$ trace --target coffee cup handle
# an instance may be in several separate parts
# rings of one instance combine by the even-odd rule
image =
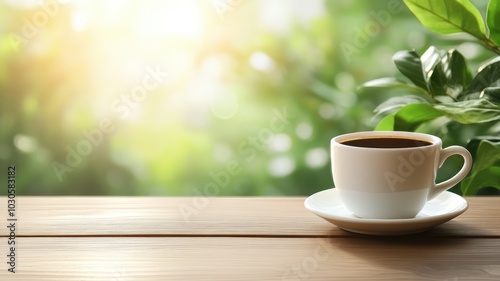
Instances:
[[[440,168],[443,164],[447,158],[453,155],[459,155],[463,157],[464,163],[460,171],[456,175],[449,179],[443,182],[436,184],[433,189],[431,187],[428,197],[428,201],[434,198],[440,193],[449,189],[461,181],[468,174],[472,167],[472,157],[468,150],[460,146],[451,146],[444,149],[441,149],[440,154],[439,164],[438,168]]]

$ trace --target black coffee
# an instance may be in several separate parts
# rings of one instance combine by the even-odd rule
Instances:
[[[381,137],[377,138],[368,138],[348,140],[343,142],[341,144],[358,147],[373,148],[401,148],[418,147],[427,146],[432,144],[431,142],[413,139],[399,138],[392,138]]]

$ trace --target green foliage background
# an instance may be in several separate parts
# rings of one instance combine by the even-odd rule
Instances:
[[[189,12],[178,18],[173,12],[180,1],[79,2],[74,0],[58,6],[58,10],[28,38],[22,34],[27,22],[43,11],[40,6],[18,7],[7,2],[0,4],[0,160],[4,167],[15,164],[18,168],[17,191],[21,195],[307,195],[332,186],[329,158],[329,142],[333,136],[349,132],[374,129],[382,117],[373,113],[378,105],[392,96],[401,95],[401,90],[357,91],[358,86],[369,80],[399,74],[391,59],[398,50],[414,50],[421,54],[431,45],[441,49],[457,48],[466,58],[470,68],[475,69],[492,55],[466,34],[443,36],[426,30],[401,1],[217,1],[192,1],[188,8],[199,10],[201,33],[194,33],[182,25]],[[112,104],[140,84],[147,70],[159,67],[169,75],[155,88],[125,118],[113,110]],[[86,140],[85,133],[97,129],[102,120],[111,120],[113,128],[74,168],[67,165],[68,149],[75,149],[79,143]],[[285,109],[291,116],[281,131],[273,131],[272,137],[252,145],[251,141],[263,136],[277,112]],[[469,130],[461,129],[461,135],[445,134],[445,146],[452,144],[464,145],[474,132],[472,125]],[[440,175],[441,179],[455,173],[461,163],[458,159],[447,162]],[[70,169],[58,177],[54,167],[56,161]],[[486,11],[487,1],[473,1],[480,11]],[[482,193],[495,194],[495,190],[486,190]]]

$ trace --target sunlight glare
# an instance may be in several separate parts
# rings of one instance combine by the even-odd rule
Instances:
[[[76,31],[84,31],[86,28],[87,30],[88,22],[89,20],[87,15],[85,13],[81,12],[76,12],[78,13],[74,13],[71,18],[71,22],[72,28]]]
[[[249,61],[252,67],[257,70],[265,72],[272,72],[275,68],[275,63],[271,57],[265,53],[260,51],[259,51],[252,53],[252,54],[249,60]]]
[[[168,35],[173,37],[177,37],[194,40],[199,38],[202,32],[202,15],[199,7],[194,2],[178,2],[175,6],[167,5],[160,7],[153,5],[144,10],[135,26],[138,32],[145,35]]]
[[[167,20],[166,21],[165,31],[170,34],[175,35],[182,37],[186,37],[192,39],[198,38],[201,32],[201,16],[199,8],[191,2],[180,2],[171,12],[166,15]]]
[[[318,147],[307,151],[306,155],[305,156],[305,162],[307,166],[314,169],[316,168],[320,168],[324,166],[328,163],[329,157],[327,150],[322,147]]]
[[[285,177],[292,173],[295,169],[295,160],[289,156],[281,156],[273,158],[269,163],[268,170],[268,171],[271,176],[276,177]]]

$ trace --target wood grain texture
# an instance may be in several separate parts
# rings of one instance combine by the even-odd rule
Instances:
[[[269,197],[230,198],[87,197],[18,197],[16,231],[16,274],[9,273],[5,262],[0,267],[0,280],[49,280],[53,281],[100,280],[114,281],[177,280],[436,280],[448,281],[469,280],[500,280],[500,198],[486,197],[467,198],[471,206],[465,213],[452,221],[421,234],[397,237],[375,237],[353,234],[341,230],[309,212],[303,206],[304,197],[273,198]],[[0,239],[0,254],[5,257],[8,246],[6,237]],[[7,222],[6,211],[0,211],[0,220]],[[6,199],[0,200],[0,210],[6,210]],[[0,234],[7,237],[7,228],[1,227]]]
[[[79,238],[47,237],[43,238],[18,238],[18,265],[16,274],[7,273],[4,263],[0,266],[0,280],[44,280],[49,281],[104,280],[108,281],[185,280],[377,280],[500,280],[500,239],[487,239],[437,238],[430,240],[420,237],[406,238],[365,238],[361,239],[343,238],[262,238],[226,237],[131,237],[111,238],[94,237]],[[6,238],[0,238],[0,245],[5,245]]]
[[[305,197],[225,197],[203,198],[181,197],[17,197],[18,236],[76,236],[95,235],[132,236],[148,235],[159,236],[200,235],[245,236],[356,237],[357,235],[343,231],[306,210],[303,205]],[[467,197],[470,207],[465,213],[451,221],[422,234],[428,236],[487,237],[500,237],[500,198],[492,197]],[[0,217],[0,221],[6,222],[6,198],[2,197],[0,203]],[[7,228],[0,228],[0,236],[7,236]]]

